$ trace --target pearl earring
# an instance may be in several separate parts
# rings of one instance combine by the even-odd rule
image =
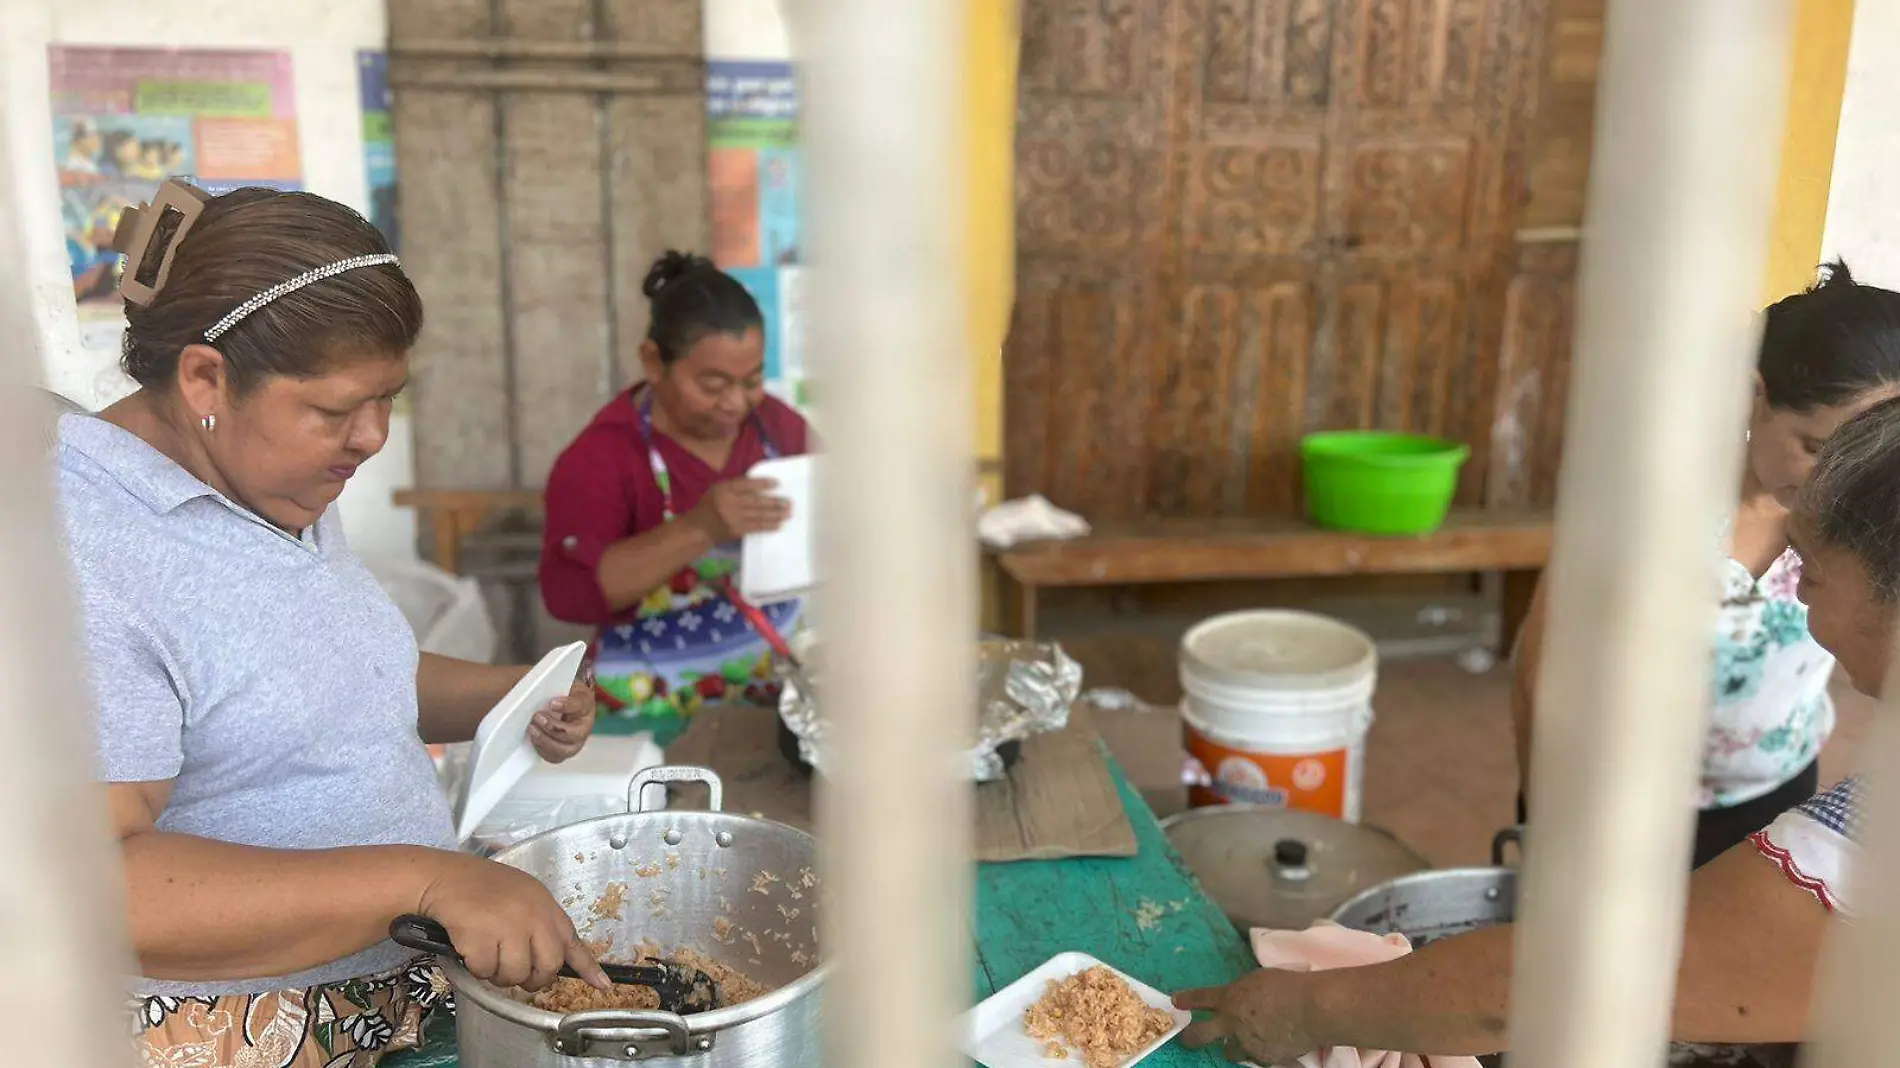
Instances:
[[[215,430],[216,424],[216,418],[215,414],[207,414],[201,418],[201,425],[206,432],[211,432]]]

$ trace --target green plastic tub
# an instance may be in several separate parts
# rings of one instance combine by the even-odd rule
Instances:
[[[1460,469],[1470,454],[1468,445],[1430,437],[1377,431],[1341,431],[1310,434],[1301,441],[1306,507],[1310,519],[1322,527],[1378,535],[1419,535],[1432,532],[1443,524],[1456,490]]]

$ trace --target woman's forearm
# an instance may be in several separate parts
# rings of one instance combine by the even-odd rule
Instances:
[[[311,850],[277,850],[235,845],[197,837],[153,831],[132,835],[122,840],[130,926],[143,975],[153,979],[187,982],[260,978],[289,975],[351,955],[385,939],[392,918],[415,910],[448,854],[420,847],[396,846]]]
[[[1679,1041],[1731,1044],[1796,1042],[1806,1031],[1814,974],[1831,921],[1825,908],[1810,894],[1789,882],[1775,865],[1744,842],[1696,872],[1691,883],[1670,1035]],[[1308,978],[1302,1008],[1308,1034],[1320,1045],[1347,1045],[1433,1055],[1480,1055],[1505,1049],[1511,980],[1513,926],[1505,925],[1439,941],[1387,964],[1315,973]]]
[[[1790,882],[1774,862],[1761,855],[1752,843],[1742,842],[1696,871],[1692,878],[1671,1034],[1680,1041],[1726,1044],[1797,1043],[1806,1031],[1814,979],[1830,923],[1830,913],[1813,895]]]
[[[1322,1046],[1343,1045],[1430,1055],[1478,1055],[1499,1052],[1505,1048],[1512,961],[1512,928],[1504,925],[1437,942],[1385,964],[1315,973],[1308,978],[1304,1011],[1308,1034]]]
[[[714,547],[714,541],[700,525],[688,518],[680,518],[665,523],[651,530],[621,540],[608,547],[600,559],[596,571],[598,581],[609,610],[617,614],[637,605]]]
[[[519,665],[488,665],[424,652],[419,658],[417,678],[420,735],[426,744],[445,744],[471,740],[482,719],[531,668]]]

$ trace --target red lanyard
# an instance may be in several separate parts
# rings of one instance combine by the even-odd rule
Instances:
[[[676,518],[676,514],[670,469],[657,446],[652,416],[652,387],[642,387],[638,403],[640,432],[649,454],[649,464],[663,498],[663,520],[669,522]],[[760,435],[765,459],[777,459],[781,455],[755,410],[747,419]]]

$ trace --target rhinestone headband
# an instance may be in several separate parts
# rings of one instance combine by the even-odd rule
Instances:
[[[354,269],[382,265],[399,265],[399,258],[392,254],[372,254],[353,257],[303,272],[248,299],[205,331],[204,337],[207,342],[214,342],[246,318],[275,300],[313,284]]]

